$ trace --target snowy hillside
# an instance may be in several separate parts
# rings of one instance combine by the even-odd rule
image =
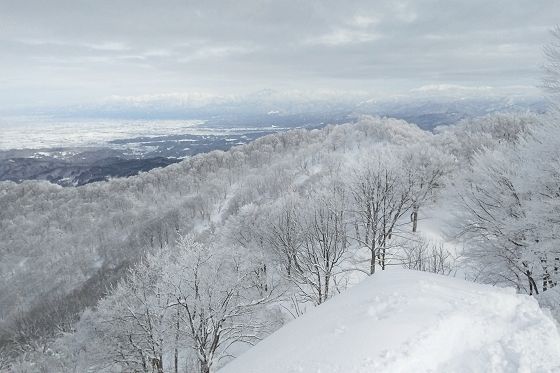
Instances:
[[[278,373],[301,372],[310,373],[397,372],[560,372],[560,335],[554,323],[539,307],[536,301],[528,296],[515,294],[514,290],[487,286],[427,273],[403,270],[379,273],[287,325],[223,368],[219,373]]]

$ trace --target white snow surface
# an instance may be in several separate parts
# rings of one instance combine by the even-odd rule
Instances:
[[[514,289],[493,287],[428,273],[403,270],[395,270],[378,273],[288,324],[221,369],[219,373],[285,373],[424,372],[560,372],[560,335],[554,322],[532,297],[515,293]]]
[[[12,149],[38,149],[58,147],[108,146],[110,141],[122,139],[131,139],[140,137],[153,138],[162,136],[181,135],[192,135],[196,136],[215,135],[241,134],[249,132],[269,131],[273,129],[277,131],[288,129],[283,127],[254,126],[244,127],[226,127],[222,128],[205,126],[205,120],[118,120],[114,119],[84,120],[59,120],[51,118],[21,117],[8,118],[0,116],[0,151]],[[117,144],[111,144],[111,147],[118,148]],[[186,142],[195,140],[180,140]],[[123,145],[128,148],[130,144]]]

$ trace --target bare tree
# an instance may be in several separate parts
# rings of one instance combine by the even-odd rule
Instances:
[[[429,272],[446,275],[453,274],[457,268],[456,258],[440,244],[436,244],[421,238],[420,239],[410,240],[403,242],[400,252],[398,256],[398,260],[403,267],[409,269]]]
[[[348,248],[347,223],[345,204],[345,195],[343,189],[335,189],[313,199],[305,199],[295,206],[290,202],[286,204],[280,212],[275,222],[271,224],[268,231],[267,240],[278,256],[287,278],[298,290],[298,297],[303,302],[311,302],[316,305],[323,303],[333,294],[337,276],[341,274],[341,266],[346,258]]]
[[[412,205],[410,217],[412,225],[412,233],[416,232],[418,228],[418,222],[420,209],[431,201],[436,195],[437,190],[443,186],[443,179],[445,175],[449,174],[453,166],[453,157],[446,153],[429,144],[421,144],[408,147],[403,157],[403,171],[408,173],[407,178],[411,185],[411,195]]]
[[[364,171],[359,172],[352,186],[352,191],[354,199],[355,225],[356,234],[354,239],[369,250],[369,274],[375,273],[376,261],[384,271],[387,263],[387,253],[393,236],[398,234],[399,229],[404,223],[399,220],[411,211],[414,205],[413,192],[413,181],[407,173],[403,173],[398,163],[388,164],[381,164],[380,160],[377,164],[367,166]]]
[[[302,247],[304,242],[304,235],[299,208],[294,201],[284,201],[280,209],[279,213],[272,217],[271,221],[263,234],[265,240],[276,254],[279,262],[285,271],[288,277],[291,277],[294,270],[296,258]]]

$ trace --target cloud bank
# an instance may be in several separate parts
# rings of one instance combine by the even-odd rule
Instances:
[[[420,87],[489,87],[493,90],[515,86],[521,92],[539,83],[542,60],[542,45],[548,40],[548,32],[558,21],[560,4],[557,0],[523,1],[390,0],[341,2],[333,0],[238,1],[213,1],[171,0],[161,1],[129,0],[114,1],[102,0],[19,0],[0,2],[0,109],[33,105],[89,102],[114,95],[132,96],[187,92],[199,95],[237,95],[270,88],[281,91],[328,90],[367,92],[383,95],[405,93]]]

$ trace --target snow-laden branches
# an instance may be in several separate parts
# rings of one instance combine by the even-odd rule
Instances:
[[[514,284],[519,289],[530,294],[537,294],[554,286],[558,280],[558,267],[560,263],[558,214],[560,203],[560,153],[557,146],[560,135],[560,127],[556,125],[547,125],[535,131],[533,137],[517,145],[507,145],[498,150],[480,155],[476,158],[472,171],[465,176],[460,194],[460,207],[457,211],[462,236],[468,243],[467,256],[481,268],[480,278],[489,282]]]
[[[251,279],[255,272],[253,267],[259,263],[247,263],[235,247],[221,248],[201,244],[189,236],[182,236],[174,248],[165,248],[150,256],[132,271],[129,276],[116,287],[111,295],[100,303],[96,316],[98,319],[96,337],[105,346],[102,361],[108,358],[122,368],[147,372],[162,372],[172,366],[177,372],[179,358],[195,360],[200,373],[208,373],[221,357],[226,355],[229,347],[237,343],[256,343],[266,330],[267,323],[259,313],[274,297],[272,285],[265,294],[256,287]],[[174,356],[173,363],[164,360],[170,356]]]

